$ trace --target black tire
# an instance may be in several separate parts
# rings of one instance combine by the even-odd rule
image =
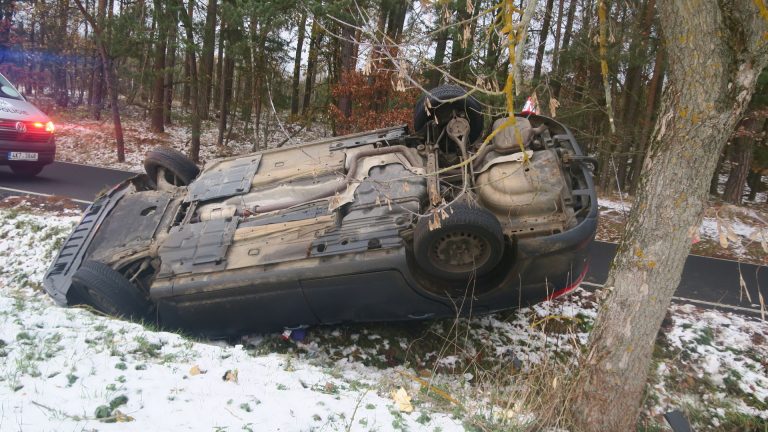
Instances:
[[[452,85],[442,85],[433,89],[427,94],[421,96],[414,107],[414,129],[418,131],[425,127],[429,121],[434,115],[438,108],[443,106],[442,101],[467,96],[460,100],[448,103],[448,107],[465,113],[470,124],[469,143],[475,142],[482,132],[483,128],[483,119],[481,105],[474,97],[465,95],[468,93],[463,88]],[[431,109],[428,114],[425,104],[426,97],[429,97]]]
[[[72,283],[84,302],[111,316],[130,319],[136,321],[148,320],[151,316],[152,306],[145,296],[127,278],[104,263],[89,260],[82,263],[80,267],[72,277]]]
[[[42,170],[44,166],[43,164],[35,163],[19,163],[10,165],[10,167],[14,174],[23,177],[33,177],[39,174]]]
[[[161,171],[165,173],[165,180],[169,183],[176,186],[187,186],[196,178],[199,173],[199,169],[192,160],[182,153],[172,149],[164,147],[158,147],[147,153],[145,157],[144,164],[145,171],[152,182],[156,185],[158,181],[158,175]]]
[[[445,210],[450,216],[442,220],[440,227],[430,231],[429,226],[429,218],[421,218],[417,223],[414,234],[414,251],[416,262],[425,272],[443,279],[466,279],[472,276],[483,276],[495,268],[501,260],[504,250],[504,239],[501,224],[495,216],[485,209],[469,207],[465,204],[456,204]]]

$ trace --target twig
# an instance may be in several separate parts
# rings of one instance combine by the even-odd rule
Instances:
[[[306,124],[302,124],[300,128],[291,135],[275,146],[275,148],[279,148],[283,146],[283,145],[301,132],[306,126]]]
[[[355,416],[362,401],[367,394],[369,390],[366,390],[360,397],[357,402],[354,409],[347,427],[346,430],[348,432],[350,431],[353,425]]]

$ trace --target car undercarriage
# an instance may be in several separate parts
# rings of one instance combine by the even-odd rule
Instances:
[[[60,304],[88,304],[113,315],[145,320],[195,333],[226,334],[353,321],[403,320],[485,313],[532,304],[560,294],[576,286],[587,269],[586,247],[595,235],[597,206],[592,179],[593,160],[583,155],[569,129],[552,119],[536,115],[497,119],[490,138],[481,141],[477,113],[470,98],[445,103],[435,91],[416,105],[415,134],[400,126],[212,161],[200,172],[185,156],[164,148],[147,155],[146,172],[120,184],[92,204],[54,262],[45,278],[46,291]]]

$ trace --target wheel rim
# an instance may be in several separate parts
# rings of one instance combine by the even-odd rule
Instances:
[[[171,170],[167,169],[163,167],[158,167],[157,172],[156,184],[162,188],[162,186],[173,187],[183,186],[187,183],[177,175]]]
[[[444,234],[434,242],[429,251],[429,258],[431,263],[436,267],[443,271],[453,273],[466,273],[482,267],[489,261],[491,254],[491,245],[486,239],[470,231],[452,231]]]

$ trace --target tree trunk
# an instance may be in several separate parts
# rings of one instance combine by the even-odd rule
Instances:
[[[99,56],[94,59],[93,79],[91,83],[91,97],[89,97],[91,112],[91,117],[96,120],[100,120],[103,107],[103,98],[102,91],[104,88],[104,75],[103,73],[104,65]],[[98,0],[96,14],[99,25],[103,28],[106,15],[106,0]]]
[[[167,35],[167,25],[163,2],[159,0],[155,0],[154,3],[158,32],[157,41],[155,45],[153,73],[154,83],[153,88],[151,108],[151,117],[150,130],[153,132],[164,132],[164,100],[165,78],[164,70],[165,66]]]
[[[457,20],[457,24],[454,29],[454,33],[451,56],[450,73],[454,79],[465,81],[468,79],[470,73],[469,66],[472,55],[473,45],[474,38],[470,30],[471,23],[467,21],[474,15],[468,10],[466,1],[458,1],[456,4]]]
[[[191,85],[192,73],[189,66],[193,63],[191,59],[187,50],[185,48],[184,69],[184,82],[182,92],[182,107],[187,108],[190,106],[191,90]],[[187,16],[191,17],[194,13],[194,1],[189,1],[186,12]],[[180,16],[182,13],[180,10]]]
[[[443,28],[448,24],[447,19],[447,13],[446,6],[444,6],[439,10],[437,12],[437,24],[438,28],[442,28],[437,34],[436,39],[436,45],[433,63],[435,69],[432,70],[430,74],[430,89],[438,86],[443,75],[443,73],[436,68],[442,68],[444,65],[448,36],[448,29]],[[435,3],[438,5],[441,3]]]
[[[319,46],[322,38],[321,27],[317,21],[317,17],[313,17],[313,21],[310,39],[310,44],[307,63],[307,70],[305,78],[305,89],[302,108],[302,115],[306,116],[310,113],[311,105],[311,100],[316,70],[316,65],[318,57]]]
[[[561,52],[566,52],[570,45],[571,34],[573,27],[577,0],[570,0],[566,23],[564,31],[562,47]],[[560,60],[560,54],[558,51],[558,67],[555,73],[556,79],[553,85],[553,95],[555,98],[559,98],[562,84],[562,75],[561,70],[562,66]]]
[[[629,167],[629,157],[639,158],[639,150],[638,123],[636,119],[638,115],[639,103],[641,96],[642,76],[643,68],[646,64],[647,50],[647,44],[655,12],[655,0],[648,0],[644,8],[643,17],[636,29],[635,36],[630,44],[629,66],[627,71],[622,118],[623,136],[617,164],[619,187],[624,189],[627,174]]]
[[[224,21],[223,17],[220,24],[219,43],[217,48],[217,52],[212,90],[213,96],[212,100],[220,104],[221,98],[221,94],[223,79],[222,73],[224,69],[224,48],[226,43],[223,36],[226,31]]]
[[[307,15],[305,11],[303,11],[299,20],[298,27],[298,32],[297,47],[295,53],[291,91],[291,114],[296,116],[299,112],[299,107],[300,103],[299,98],[299,94],[301,67],[301,61],[306,29]]]
[[[105,66],[104,70],[106,77],[114,126],[117,155],[118,162],[125,162],[125,156],[124,141],[118,102],[118,82],[113,62],[108,53],[103,30],[97,23],[93,16],[89,14],[82,4],[80,0],[74,0],[78,8],[92,27],[96,36],[97,45],[102,61]]]
[[[659,2],[660,17],[669,60],[668,85],[664,92],[661,113],[655,127],[635,203],[606,282],[607,298],[600,308],[584,358],[579,361],[579,371],[567,396],[571,401],[567,409],[576,431],[634,431],[649,368],[655,339],[681,275],[683,265],[691,246],[691,236],[700,224],[705,206],[710,178],[721,150],[737,122],[741,118],[754,90],[758,74],[768,63],[763,37],[768,28],[768,21],[761,17],[754,2],[749,0],[704,3],[697,0],[680,0],[673,2]]]
[[[755,115],[751,115],[742,119],[739,123],[737,127],[736,135],[733,139],[733,153],[730,159],[731,165],[723,196],[723,200],[730,203],[740,205],[742,202],[744,190],[750,170],[752,162],[754,144],[756,135],[762,130],[765,119],[759,118]]]
[[[554,4],[554,0],[547,0],[545,8],[545,13],[542,26],[540,33],[539,41],[533,73],[533,84],[537,83],[541,75],[542,64],[545,51]]]
[[[562,27],[562,21],[564,10],[564,6],[565,0],[559,0],[558,13],[556,23],[555,42],[553,50],[552,63],[552,67],[551,69],[553,74],[557,73],[558,66],[560,46],[561,41]]]
[[[201,120],[198,107],[198,103],[200,91],[198,78],[196,56],[194,45],[194,40],[193,25],[191,17],[192,15],[182,8],[180,8],[181,20],[184,26],[186,35],[187,42],[185,46],[186,55],[190,63],[189,67],[190,73],[190,91],[191,139],[188,155],[195,163],[199,163],[200,139]],[[195,0],[188,0],[191,6]],[[173,0],[177,2],[180,0]]]
[[[338,107],[345,118],[349,118],[352,114],[352,97],[351,92],[345,90],[349,87],[345,83],[349,79],[349,75],[355,70],[356,59],[354,57],[354,41],[355,29],[344,24],[341,30],[340,49],[340,72],[338,77],[341,91],[338,100]]]
[[[204,27],[203,42],[201,57],[199,77],[199,101],[200,117],[203,119],[209,119],[211,89],[214,60],[215,36],[217,9],[218,0],[208,0],[205,25]]]
[[[177,34],[178,30],[177,21],[178,23],[178,11],[174,11],[171,15],[170,13],[171,23],[170,31],[168,36],[167,57],[167,66],[165,71],[164,106],[164,110],[163,112],[165,125],[170,125],[174,90],[174,72],[176,61]]]
[[[67,82],[66,58],[64,55],[64,45],[68,19],[69,0],[60,0],[58,3],[57,19],[56,17],[58,34],[54,37],[53,49],[56,54],[54,62],[53,73],[53,77],[55,93],[55,101],[57,105],[62,108],[68,107],[69,103],[69,95]],[[10,31],[10,23],[5,23],[4,28],[7,24],[7,29],[2,31]],[[2,58],[0,62],[6,60]]]
[[[633,164],[629,175],[631,183],[630,190],[634,193],[638,185],[641,173],[642,163],[645,158],[647,144],[650,140],[650,134],[654,113],[656,112],[657,104],[660,99],[659,95],[662,87],[663,79],[665,72],[665,49],[661,43],[657,43],[656,50],[656,55],[651,79],[647,91],[645,112],[641,120],[642,129],[638,138],[639,145],[633,157]]]
[[[219,65],[220,71],[218,74],[220,81],[218,88],[219,109],[219,116],[217,146],[222,146],[224,142],[232,97],[234,67],[233,32],[235,32],[235,24],[224,19],[221,19],[221,27],[219,51]]]

